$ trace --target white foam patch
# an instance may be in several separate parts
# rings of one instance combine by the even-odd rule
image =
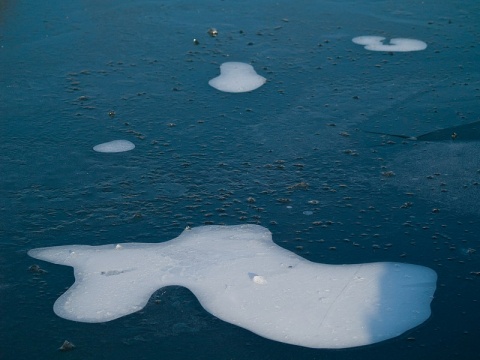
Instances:
[[[127,140],[116,140],[108,142],[100,144],[99,144],[93,147],[93,150],[97,152],[108,153],[115,153],[129,151],[135,148],[135,145],[131,142]]]
[[[395,337],[425,321],[430,315],[430,305],[436,286],[436,273],[429,268],[403,263],[375,263],[348,265],[328,265],[311,262],[276,245],[267,229],[257,225],[206,226],[185,230],[179,237],[161,244],[131,243],[98,246],[63,246],[29,250],[29,256],[50,262],[74,267],[75,283],[55,302],[54,310],[57,315],[70,320],[88,322],[106,322],[137,311],[144,307],[154,291],[169,285],[179,285],[189,288],[207,311],[225,321],[242,327],[264,337],[281,342],[315,348],[342,348],[366,345]]]
[[[351,39],[356,44],[363,45],[367,50],[376,51],[402,52],[419,51],[427,49],[427,44],[420,40],[404,38],[393,38],[390,40],[390,44],[384,44],[385,37],[375,36],[361,36]]]
[[[234,93],[238,93],[252,91],[262,86],[266,81],[267,79],[257,74],[254,68],[249,64],[238,62],[225,62],[220,67],[220,75],[210,80],[209,85],[220,91]]]

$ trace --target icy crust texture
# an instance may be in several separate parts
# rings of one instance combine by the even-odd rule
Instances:
[[[190,289],[208,312],[225,321],[240,326],[266,338],[286,343],[315,348],[344,348],[371,344],[397,336],[425,321],[430,315],[430,305],[436,286],[436,273],[428,268],[415,265],[389,262],[346,265],[328,265],[311,262],[274,244],[269,229],[256,225],[206,226],[185,230],[178,238],[160,243],[131,243],[97,246],[62,246],[30,250],[29,255],[38,259],[74,267],[75,284],[55,302],[54,310],[57,315],[70,320],[86,322],[103,322],[113,320],[142,309],[154,291],[169,285],[179,285]]]

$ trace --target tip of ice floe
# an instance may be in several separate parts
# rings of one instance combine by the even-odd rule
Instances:
[[[59,350],[64,352],[73,350],[76,346],[74,344],[67,340],[65,340],[59,349]]]

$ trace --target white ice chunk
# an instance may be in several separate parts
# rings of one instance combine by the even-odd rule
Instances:
[[[109,142],[108,142],[97,145],[93,147],[93,150],[98,152],[107,153],[113,153],[129,151],[135,148],[135,145],[131,142],[127,140],[114,140]]]
[[[117,244],[98,246],[62,246],[30,250],[29,255],[35,258],[74,267],[75,283],[55,302],[54,312],[65,319],[87,322],[102,322],[112,320],[142,309],[155,290],[170,285],[179,285],[189,288],[207,311],[221,319],[273,340],[313,348],[344,348],[365,345],[395,337],[425,321],[430,315],[430,305],[436,286],[436,273],[428,268],[415,265],[389,262],[346,265],[330,265],[311,262],[275,244],[268,229],[257,225],[205,226],[185,230],[178,238],[160,243],[124,243],[120,252]]]
[[[420,40],[404,38],[394,38],[390,40],[390,44],[384,44],[385,37],[377,36],[360,36],[352,39],[353,42],[357,44],[362,45],[368,50],[375,51],[404,52],[415,51],[419,51],[423,50],[427,48],[427,44]]]
[[[266,82],[266,78],[258,75],[252,66],[248,64],[239,62],[225,62],[220,67],[220,75],[210,80],[209,85],[220,91],[234,93],[253,91],[261,86]]]

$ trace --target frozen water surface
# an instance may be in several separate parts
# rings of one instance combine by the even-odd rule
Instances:
[[[478,336],[479,208],[479,140],[469,139],[417,141],[371,133],[396,134],[421,139],[421,135],[479,121],[478,2],[424,1],[386,2],[368,1],[276,2],[190,1],[58,1],[48,2],[0,1],[0,134],[3,146],[0,155],[0,328],[0,358],[54,358],[66,338],[77,346],[71,355],[81,358],[190,358],[220,359],[313,358],[338,359],[474,358]],[[51,305],[73,282],[73,270],[32,259],[27,254],[28,249],[76,244],[95,246],[123,243],[157,243],[175,238],[186,226],[250,224],[258,224],[271,230],[275,244],[312,262],[332,265],[378,262],[411,263],[436,270],[439,284],[432,302],[432,316],[420,326],[390,340],[340,351],[301,347],[270,340],[220,320],[203,309],[194,294],[183,287],[172,285],[155,292],[141,311],[103,324],[65,321],[52,312]],[[232,61],[249,64],[269,82],[252,92],[233,94],[221,92],[207,85],[223,63]],[[425,50],[409,52],[368,51],[351,40],[363,35],[421,40],[428,45]],[[91,148],[110,139],[127,139],[136,145],[136,150],[103,156]],[[215,38],[206,33],[212,26],[219,30]]]

